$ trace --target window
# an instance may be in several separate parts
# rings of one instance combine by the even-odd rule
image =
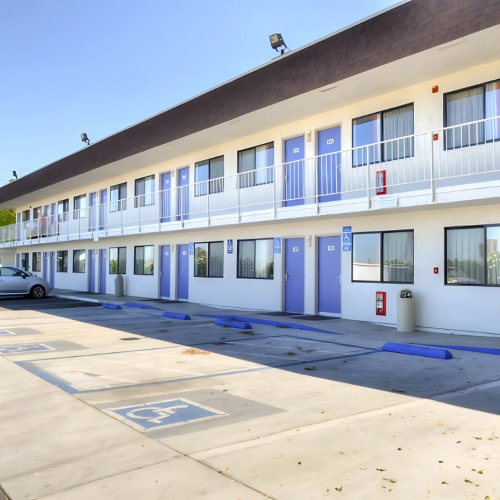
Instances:
[[[194,258],[194,277],[223,277],[224,251],[224,242],[212,242],[210,243],[195,243]]]
[[[87,207],[87,199],[86,195],[82,195],[74,197],[74,206],[73,219],[85,218],[87,215],[86,211]]]
[[[19,270],[15,268],[11,267],[1,267],[0,270],[0,275],[3,276],[14,276],[19,277],[23,276],[23,273]]]
[[[242,240],[238,241],[238,278],[274,279],[274,250],[273,239],[261,239],[259,240]]]
[[[42,208],[41,206],[33,209],[33,220],[39,219],[41,217],[42,213]]]
[[[500,136],[500,120],[490,119],[500,115],[500,80],[466,89],[453,92],[445,95],[445,127],[454,127],[446,131],[446,149],[453,149],[480,144],[489,141],[498,140]],[[486,120],[478,123],[469,123]],[[463,124],[469,124],[460,127]]]
[[[124,246],[119,248],[110,248],[109,273],[110,274],[126,274],[126,254],[127,250]]]
[[[195,196],[201,196],[210,193],[210,194],[223,192],[224,188],[224,156],[220,156],[215,158],[195,163]]]
[[[111,200],[110,211],[113,212],[124,210],[126,210],[127,187],[127,183],[121,183],[121,184],[113,186],[110,188]]]
[[[368,233],[358,233],[353,235],[352,264],[352,281],[367,282],[414,283],[414,231],[409,231],[399,231]]]
[[[66,273],[68,272],[68,251],[57,251],[57,272]]]
[[[414,153],[414,137],[406,137],[414,135],[414,104],[404,106],[358,118],[353,120],[353,164],[353,168],[367,164],[369,153],[370,164],[412,157]]]
[[[41,252],[33,252],[32,255],[32,271],[35,272],[41,272]]]
[[[155,204],[155,200],[154,196],[155,190],[155,175],[145,177],[135,180],[135,207],[141,207],[153,205]]]
[[[134,253],[134,274],[139,275],[154,275],[154,246],[136,246]]]
[[[239,187],[242,188],[271,183],[273,183],[274,170],[271,168],[274,164],[274,143],[271,142],[266,144],[244,150],[238,152],[238,168],[239,178]]]
[[[21,270],[28,272],[29,270],[29,253],[21,253]]]
[[[74,250],[73,253],[73,273],[85,273],[85,250]]]
[[[66,200],[59,201],[58,204],[57,208],[58,218],[59,222],[68,221],[67,214],[69,210],[69,199],[64,199]]]
[[[22,222],[30,221],[30,210],[24,210],[26,211],[22,211],[22,219],[21,217]]]
[[[446,285],[461,285],[500,286],[500,225],[478,226],[446,229]]]

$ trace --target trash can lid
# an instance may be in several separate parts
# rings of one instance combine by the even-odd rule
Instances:
[[[407,289],[406,289],[399,291],[399,297],[402,298],[413,298],[412,291]]]

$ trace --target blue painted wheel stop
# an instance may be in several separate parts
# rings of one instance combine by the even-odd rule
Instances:
[[[180,313],[165,312],[161,315],[164,317],[175,319],[184,320],[191,320],[191,318],[189,315]]]
[[[443,345],[425,344],[426,346],[440,348],[445,349],[458,350],[478,353],[494,355],[500,355],[500,349],[488,348],[465,346],[447,345]]]
[[[234,328],[245,329],[252,329],[252,327],[250,323],[239,321],[233,321],[221,319],[217,319],[214,324],[218,326],[226,326]]]
[[[144,304],[140,304],[128,302],[126,302],[125,305],[127,307],[133,307],[137,308],[146,309],[159,310],[159,308],[154,306]]]
[[[403,344],[388,342],[383,346],[382,350],[384,351],[405,354],[427,357],[442,359],[452,359],[453,357],[451,353],[447,350],[439,348],[422,346],[418,345]]]
[[[121,306],[116,304],[111,304],[106,303],[102,304],[103,309],[104,308],[116,310],[121,310],[122,308]]]

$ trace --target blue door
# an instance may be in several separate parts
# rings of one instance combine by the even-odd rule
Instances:
[[[47,282],[49,279],[49,253],[47,252],[43,252],[43,277]]]
[[[105,294],[106,292],[106,288],[107,266],[107,250],[105,249],[101,249],[100,252],[100,273],[99,292]]]
[[[52,251],[54,252],[50,252],[50,282],[51,288],[55,288],[56,264],[56,252]]]
[[[19,270],[21,267],[21,256],[20,254],[16,254],[16,266]]]
[[[90,194],[90,225],[89,229],[92,233],[96,229],[97,211],[96,204],[97,206],[97,194],[98,193],[94,192]]]
[[[285,310],[288,312],[304,314],[304,287],[305,279],[304,266],[305,262],[304,253],[304,238],[295,238],[293,239],[287,239],[285,243]]]
[[[161,174],[161,222],[170,222],[171,200],[171,174],[172,173],[169,172]]]
[[[177,295],[179,300],[188,300],[189,296],[188,292],[189,290],[189,245],[185,244],[186,245],[179,245],[178,250],[178,286]]]
[[[336,127],[318,132],[318,167],[317,188],[319,196],[319,202],[325,202],[339,200],[341,188],[340,154],[339,154],[341,143],[340,127]]]
[[[189,219],[189,167],[178,170],[178,185],[179,187],[177,195],[178,197],[178,220],[182,220]]]
[[[160,293],[160,297],[166,299],[170,298],[170,245],[166,245],[161,247],[161,270]]]
[[[304,167],[305,149],[304,136],[294,138],[285,141],[285,160],[286,166],[285,193],[286,197],[285,206],[294,206],[304,204]]]
[[[322,237],[318,238],[318,314],[322,314],[340,316],[341,312],[341,236],[333,236],[331,237]]]
[[[20,241],[21,237],[21,213],[17,213],[16,218],[16,240],[19,241]],[[18,266],[17,266],[18,268],[20,267]]]
[[[94,293],[96,292],[95,280],[96,274],[96,265],[95,250],[89,250],[89,292]]]
[[[107,189],[103,189],[105,190],[101,190],[100,194],[99,221],[99,230],[104,230],[104,229],[106,225],[107,193]]]

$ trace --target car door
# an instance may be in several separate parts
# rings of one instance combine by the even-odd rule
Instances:
[[[10,267],[2,267],[0,270],[0,294],[16,294],[29,293],[28,286],[28,280],[24,278],[24,273],[20,270],[16,268]]]

